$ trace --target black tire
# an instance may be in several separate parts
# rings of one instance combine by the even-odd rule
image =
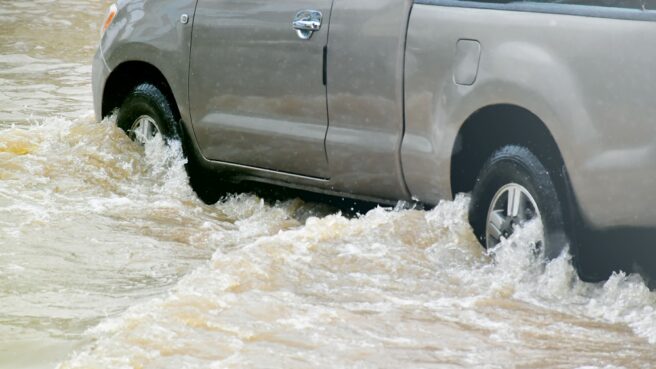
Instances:
[[[536,204],[543,223],[544,237],[543,249],[545,258],[549,260],[558,257],[569,244],[564,219],[563,204],[549,173],[537,157],[527,148],[510,144],[498,150],[484,164],[479,174],[472,192],[472,198],[469,211],[469,219],[476,235],[485,248],[486,244],[486,230],[488,219],[488,214],[491,210],[492,202],[496,195],[505,185],[518,184],[528,191]]]
[[[117,118],[117,125],[133,138],[131,130],[133,125],[138,118],[142,116],[149,116],[155,121],[162,136],[167,140],[180,140],[180,134],[178,122],[179,118],[175,115],[167,98],[158,88],[148,83],[144,83],[139,85],[130,92],[121,105]]]
[[[175,113],[169,100],[157,87],[149,83],[143,83],[134,88],[123,101],[117,117],[117,125],[125,131],[134,140],[134,136],[131,131],[136,119],[145,116],[152,118],[166,142],[179,140],[182,144],[185,155],[188,161],[186,167],[189,178],[189,184],[201,200],[208,204],[216,203],[222,195],[222,182],[216,173],[202,166],[196,157],[191,141],[184,134],[179,115]]]

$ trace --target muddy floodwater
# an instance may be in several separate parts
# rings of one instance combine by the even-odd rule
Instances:
[[[90,61],[99,37],[98,27],[108,2],[95,0],[0,0],[0,369],[45,368],[199,368],[656,368],[656,293],[650,292],[639,277],[616,274],[605,283],[591,284],[579,280],[567,256],[541,265],[527,246],[539,231],[531,224],[488,256],[476,242],[466,220],[467,196],[444,202],[430,211],[377,208],[359,216],[345,216],[329,206],[295,199],[276,201],[251,194],[235,194],[210,207],[198,201],[189,187],[179,146],[153,141],[144,148],[132,143],[110,120],[95,122],[90,87]]]

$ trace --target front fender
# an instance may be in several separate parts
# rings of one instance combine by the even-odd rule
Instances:
[[[102,37],[100,49],[109,70],[113,71],[123,63],[135,61],[143,62],[151,65],[161,72],[172,91],[182,118],[186,123],[190,123],[188,87],[189,60],[193,19],[197,0],[131,0],[133,1],[118,1],[118,12],[114,21]],[[183,14],[188,16],[188,22],[184,23],[180,20]],[[132,76],[138,84],[139,75]]]

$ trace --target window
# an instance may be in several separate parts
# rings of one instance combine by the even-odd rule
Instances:
[[[463,1],[497,4],[511,4],[524,3],[553,4],[570,5],[587,6],[630,9],[641,10],[649,10],[656,9],[656,0],[460,0]]]

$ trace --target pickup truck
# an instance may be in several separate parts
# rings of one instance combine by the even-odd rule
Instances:
[[[541,221],[544,231],[537,244],[548,260],[574,248],[579,229],[656,228],[656,104],[654,100],[656,45],[656,2],[640,0],[534,1],[385,0],[120,0],[111,6],[102,30],[102,39],[93,63],[93,89],[97,119],[117,113],[117,124],[141,144],[159,134],[168,139],[182,140],[189,162],[190,182],[200,196],[209,201],[219,192],[220,180],[261,182],[382,203],[414,201],[430,206],[461,193],[471,193],[469,220],[483,246],[492,248],[528,221]]]

